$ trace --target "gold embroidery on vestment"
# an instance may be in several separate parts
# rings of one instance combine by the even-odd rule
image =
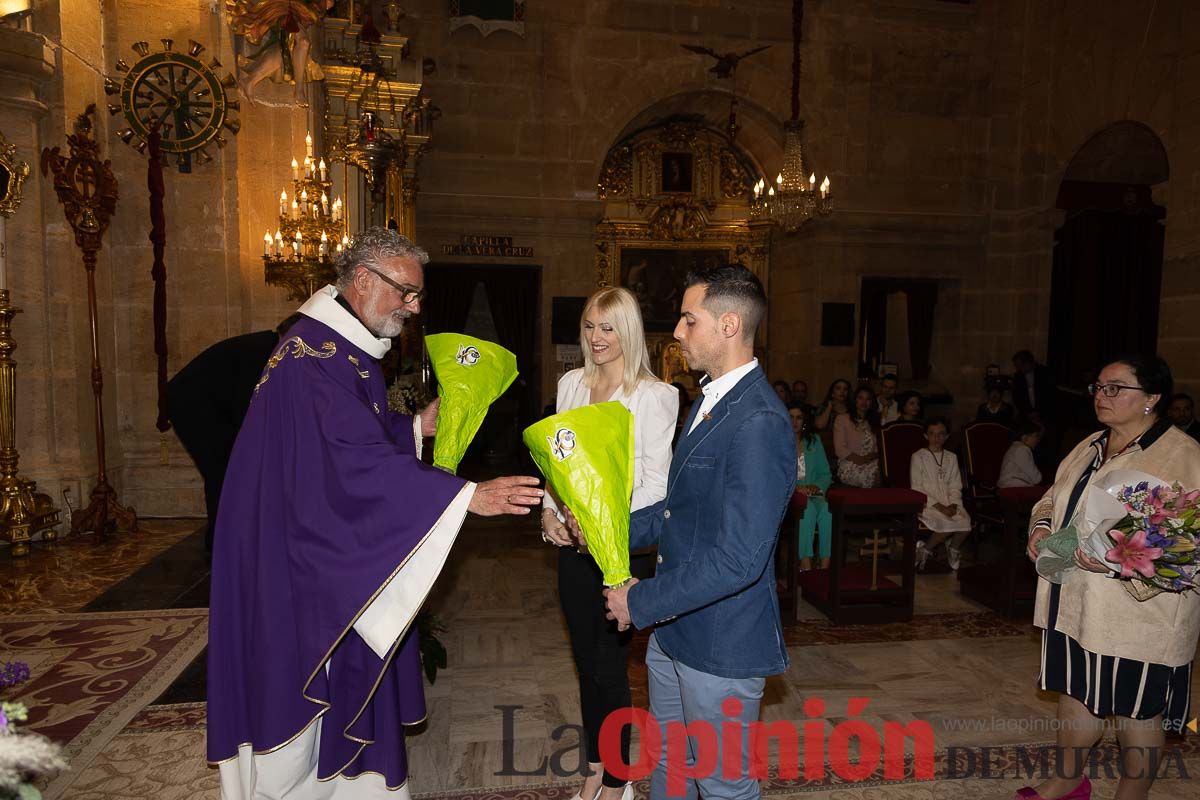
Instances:
[[[356,356],[352,355],[348,355],[347,358],[349,362],[353,365],[360,378],[366,379],[370,375],[369,371],[358,369],[360,362]]]
[[[336,345],[331,341],[327,341],[322,344],[319,352],[308,345],[298,336],[293,336],[283,342],[274,355],[270,357],[260,381],[256,384],[255,393],[268,381],[270,373],[288,354],[289,344],[291,348],[291,354],[294,359],[310,356],[322,359],[328,359],[336,354]]]

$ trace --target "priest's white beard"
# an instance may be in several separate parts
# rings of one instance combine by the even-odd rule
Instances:
[[[396,311],[391,314],[378,317],[368,320],[368,325],[373,333],[380,338],[394,338],[400,335],[406,320],[409,315],[406,311]]]

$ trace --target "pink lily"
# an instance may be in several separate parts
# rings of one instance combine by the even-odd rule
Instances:
[[[1109,534],[1117,545],[1105,553],[1106,561],[1119,565],[1122,578],[1132,577],[1135,571],[1147,578],[1153,578],[1155,574],[1154,560],[1162,556],[1163,548],[1146,547],[1146,531],[1138,530],[1131,534],[1126,534],[1114,529]]]

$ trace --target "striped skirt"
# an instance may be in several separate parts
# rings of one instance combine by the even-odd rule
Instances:
[[[1040,688],[1069,695],[1084,705],[1097,717],[1118,716],[1142,720],[1162,715],[1164,729],[1181,733],[1190,718],[1190,694],[1192,662],[1178,668],[1090,652],[1066,634],[1050,629],[1043,631],[1041,661]]]

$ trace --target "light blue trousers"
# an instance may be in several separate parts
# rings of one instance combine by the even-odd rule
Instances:
[[[766,678],[725,678],[698,671],[671,659],[658,645],[656,635],[651,635],[646,660],[649,678],[650,710],[662,733],[662,752],[657,766],[651,777],[650,800],[686,799],[696,800],[698,792],[706,800],[757,800],[761,795],[759,780],[748,777],[749,765],[752,755],[748,725],[758,719]],[[740,778],[727,778],[722,775],[723,737],[730,725],[736,725],[742,737]],[[680,775],[694,771],[698,759],[713,760],[713,754],[697,752],[701,743],[707,748],[715,746],[715,768],[710,775],[687,779],[684,793],[668,794],[668,770],[672,769],[669,759],[674,760],[674,773]],[[708,723],[704,726],[715,733],[715,739],[699,736],[689,737],[684,745],[678,732],[691,723]],[[735,716],[725,715],[722,705],[729,697],[740,701],[741,711]],[[669,730],[676,730],[673,747]]]
[[[820,530],[819,546],[821,559],[827,559],[831,557],[831,545],[832,517],[826,499],[822,497],[809,497],[805,512],[798,525],[798,544],[797,553],[799,558],[811,558],[813,554],[813,542],[814,536],[819,526]]]

